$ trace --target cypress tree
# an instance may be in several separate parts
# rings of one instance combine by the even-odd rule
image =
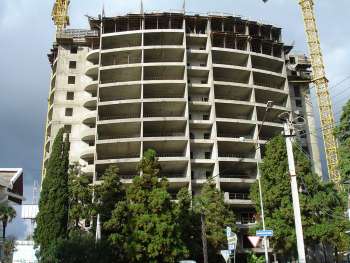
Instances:
[[[50,156],[46,173],[42,183],[42,189],[40,195],[39,208],[39,212],[36,219],[37,225],[34,234],[34,240],[36,245],[40,247],[39,255],[41,262],[51,262],[47,255],[47,253],[52,247],[56,245],[58,241],[67,237],[68,209],[68,176],[69,154],[69,141],[68,134],[64,141],[64,129],[60,129],[55,139],[52,147],[52,151]]]

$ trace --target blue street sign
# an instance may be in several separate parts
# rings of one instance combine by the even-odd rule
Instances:
[[[273,230],[257,230],[256,232],[256,236],[265,237],[269,237],[273,236]]]
[[[235,250],[235,244],[229,244],[228,247],[228,249],[230,252]]]

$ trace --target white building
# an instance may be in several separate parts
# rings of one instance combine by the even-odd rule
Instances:
[[[35,255],[36,251],[34,248],[34,241],[16,241],[15,244],[15,250],[13,256],[13,263],[37,263],[38,261]]]
[[[11,201],[17,204],[21,204],[23,199],[23,169],[21,168],[0,168],[0,203]]]

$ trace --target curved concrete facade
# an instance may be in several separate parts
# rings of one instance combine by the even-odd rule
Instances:
[[[169,191],[175,195],[180,188],[186,187],[195,195],[207,178],[213,177],[219,187],[225,194],[225,200],[235,208],[238,216],[237,223],[244,228],[255,222],[253,205],[248,196],[250,185],[255,181],[257,174],[257,164],[261,159],[266,141],[283,130],[283,126],[277,115],[283,112],[296,110],[293,93],[288,77],[290,71],[287,67],[289,49],[281,41],[281,29],[272,26],[228,16],[193,16],[176,13],[143,14],[99,19],[90,19],[91,31],[86,31],[84,36],[67,36],[71,41],[61,38],[52,57],[53,67],[44,152],[44,166],[50,151],[52,139],[62,125],[71,125],[71,161],[78,161],[86,166],[83,170],[92,174],[95,181],[99,180],[104,170],[111,164],[117,164],[123,181],[128,184],[136,173],[136,167],[144,151],[151,147],[157,151],[162,169],[161,174],[169,179]],[[309,143],[309,150],[316,158],[319,154],[317,144]],[[77,69],[68,69],[67,63],[74,58],[77,62]],[[74,100],[67,102],[67,91],[75,91]],[[313,118],[307,121],[309,131],[314,128]],[[79,46],[77,54],[71,54],[71,46]],[[68,84],[68,76],[75,76],[75,84]],[[273,107],[266,112],[267,101],[273,101]],[[73,108],[73,116],[67,116],[67,108]],[[310,111],[310,107],[297,109],[306,113]],[[102,23],[102,34],[97,33]]]

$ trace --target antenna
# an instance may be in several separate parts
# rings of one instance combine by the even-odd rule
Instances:
[[[38,204],[38,181],[36,180],[34,180],[33,186],[33,190],[32,195],[33,193],[32,200],[32,204],[34,205]]]
[[[140,14],[142,14],[143,16],[144,12],[143,0],[140,0]]]

